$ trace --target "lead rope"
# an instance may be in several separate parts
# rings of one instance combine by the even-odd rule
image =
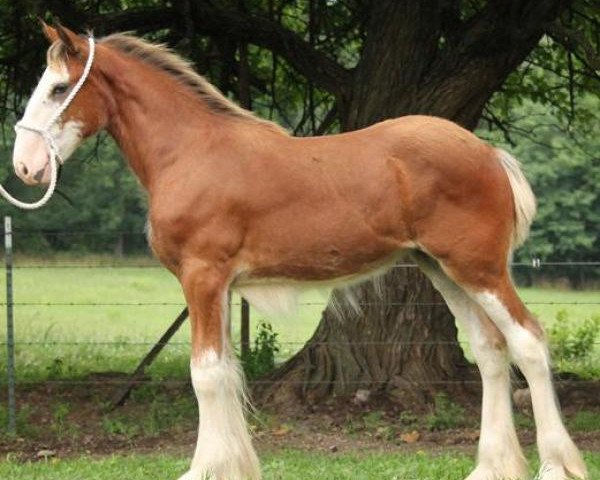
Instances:
[[[51,198],[56,188],[58,172],[58,163],[63,164],[64,162],[61,156],[56,140],[52,134],[50,129],[59,120],[61,116],[71,103],[84,84],[89,76],[95,56],[95,44],[93,36],[88,36],[89,50],[89,54],[82,75],[65,100],[49,120],[44,128],[39,128],[26,125],[20,121],[15,124],[15,131],[21,129],[33,132],[39,134],[44,140],[49,154],[50,172],[51,176],[49,186],[42,198],[35,202],[29,203],[23,202],[15,198],[0,185],[0,194],[12,204],[22,209],[31,210],[39,208],[45,205]]]

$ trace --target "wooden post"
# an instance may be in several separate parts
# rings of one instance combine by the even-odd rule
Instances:
[[[241,303],[241,357],[243,362],[246,359],[250,351],[250,308],[249,304],[246,300],[242,298]]]
[[[150,365],[177,331],[188,316],[188,309],[186,306],[163,335],[142,360],[123,388],[119,389],[111,402],[110,408],[113,409],[124,404],[136,384],[143,375],[146,367]]]

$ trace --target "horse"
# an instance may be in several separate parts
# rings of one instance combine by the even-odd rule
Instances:
[[[231,348],[227,302],[229,289],[237,289],[254,305],[275,307],[292,302],[296,291],[310,285],[337,287],[361,280],[393,266],[401,255],[409,254],[439,290],[468,337],[482,378],[481,428],[477,463],[467,480],[525,479],[529,472],[514,427],[510,391],[510,362],[517,364],[530,386],[541,466],[539,480],[587,479],[585,463],[563,424],[553,387],[548,350],[542,327],[518,297],[508,267],[512,253],[527,237],[536,208],[536,200],[517,160],[506,151],[493,147],[453,122],[429,116],[407,116],[382,122],[358,131],[320,137],[298,138],[233,103],[169,49],[126,34],[113,34],[95,41],[59,25],[42,27],[48,40],[47,67],[26,108],[16,139],[13,158],[15,172],[26,184],[45,184],[51,181],[54,157],[47,152],[59,149],[63,161],[87,138],[104,129],[113,137],[148,195],[149,244],[157,257],[179,280],[189,308],[191,328],[191,377],[199,408],[197,444],[190,468],[179,480],[257,480],[262,475],[245,419],[244,382]],[[53,124],[42,129],[82,75],[92,52],[96,54],[78,92]]]

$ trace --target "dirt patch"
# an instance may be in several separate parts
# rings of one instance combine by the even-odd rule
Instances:
[[[164,452],[191,455],[196,441],[197,413],[194,396],[190,387],[178,385],[147,388],[136,391],[126,405],[112,412],[106,410],[108,400],[114,392],[114,386],[35,385],[18,391],[18,437],[0,436],[0,455],[10,454],[22,459],[38,459],[42,453],[59,457],[121,453],[153,453]],[[369,395],[366,401],[357,402],[354,398],[336,398],[318,405],[297,405],[293,410],[262,408],[252,415],[250,421],[258,449],[263,452],[287,448],[301,449],[319,452],[371,451],[426,450],[435,452],[456,449],[471,453],[475,451],[479,433],[479,394],[460,396],[460,403],[453,399],[441,407],[433,401],[409,408],[385,396]],[[600,382],[565,381],[557,383],[564,414],[577,444],[584,450],[600,451],[600,431],[576,424],[575,419],[583,410],[593,418],[600,417]],[[536,439],[530,410],[526,406],[518,412],[519,435],[523,445],[531,445]],[[445,412],[436,409],[451,409]]]

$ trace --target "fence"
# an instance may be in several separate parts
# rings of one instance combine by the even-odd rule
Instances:
[[[180,349],[183,356],[187,355],[189,341],[181,338],[171,339],[186,317],[183,300],[176,286],[168,290],[160,284],[149,293],[144,290],[144,284],[139,287],[139,299],[121,298],[103,298],[101,292],[93,299],[87,291],[85,295],[75,295],[74,290],[78,283],[90,280],[97,272],[102,272],[102,281],[119,283],[132,271],[144,270],[144,276],[151,270],[163,271],[162,267],[145,255],[138,256],[135,261],[123,259],[125,237],[135,235],[128,232],[96,232],[90,231],[42,232],[46,236],[62,236],[66,238],[114,235],[117,239],[112,256],[85,257],[85,262],[73,261],[72,256],[65,258],[59,256],[43,262],[13,255],[13,237],[42,235],[36,231],[12,231],[10,218],[5,218],[6,301],[0,302],[6,309],[6,361],[6,379],[9,432],[15,432],[15,386],[42,383],[57,385],[112,385],[119,388],[117,397],[121,398],[131,386],[141,384],[179,385],[188,383],[188,379],[148,379],[142,377],[144,370],[166,345]],[[24,347],[34,352],[55,348],[84,348],[88,350],[107,348],[126,352],[130,357],[127,366],[129,370],[151,346],[150,352],[138,366],[131,379],[102,379],[80,378],[79,374],[63,376],[49,371],[46,379],[30,378],[22,373],[17,378],[15,366],[15,351],[16,347]],[[114,338],[97,340],[81,339],[91,331],[88,322],[94,321],[107,322],[106,318],[116,314],[114,309],[126,309],[128,318],[137,316],[131,313],[132,309],[144,310],[145,316],[169,320],[179,314],[157,343],[155,338],[131,339]],[[34,309],[39,317],[55,315],[61,311],[59,322],[65,320],[75,331],[75,337],[65,339],[55,338],[47,331],[41,336],[30,338],[15,338],[15,322],[19,325],[19,316],[26,309]],[[536,258],[530,263],[514,263],[512,269],[528,282],[538,273],[543,273],[545,269],[560,270],[575,269],[579,272],[585,269],[597,276],[600,271],[600,261],[572,262],[543,262]],[[556,298],[531,298],[526,303],[532,308],[556,309],[565,307],[586,310],[600,306],[600,294],[574,296],[557,294]],[[296,335],[284,335],[280,342],[287,356],[299,349],[309,337],[320,317],[320,311],[325,308],[327,301],[311,298],[300,302],[300,306],[311,311],[308,315],[314,320]],[[240,320],[239,343],[242,352],[247,352],[251,346],[250,307],[243,299],[235,299],[231,304]],[[22,299],[23,291],[15,290],[16,298],[13,297],[15,271],[19,275],[38,277],[36,281],[47,282],[48,294],[34,285],[35,278],[27,286],[40,297]],[[55,299],[56,276],[63,279],[73,298]],[[398,346],[398,342],[370,342],[364,341],[345,344],[377,347]],[[423,303],[394,303],[397,306],[435,306],[444,304],[435,302]],[[69,310],[78,311],[78,319],[69,319]],[[431,342],[401,342],[402,345],[431,344]],[[415,268],[414,264],[402,264],[394,268]],[[66,368],[62,365],[50,364],[49,368]],[[32,319],[32,323],[43,323],[43,318]],[[139,238],[129,244],[137,246],[141,243]],[[152,333],[157,338],[164,328],[160,331],[156,330]],[[53,244],[63,244],[66,242],[56,240]],[[432,342],[434,343],[463,343],[459,342]],[[263,379],[253,383],[265,383]],[[108,309],[99,314],[100,309]],[[146,330],[144,337],[150,336]],[[137,357],[134,363],[130,360]]]

